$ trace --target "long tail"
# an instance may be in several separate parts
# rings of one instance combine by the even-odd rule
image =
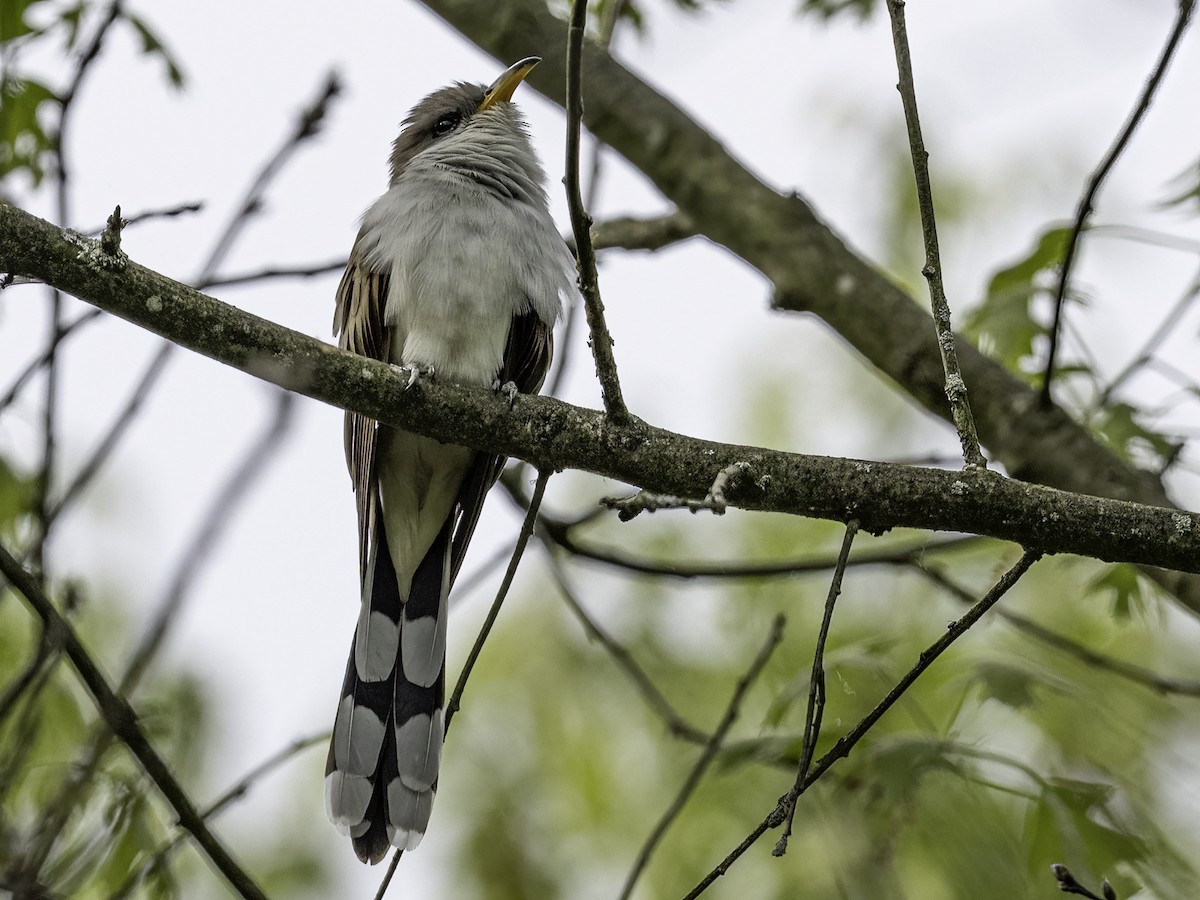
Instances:
[[[338,828],[351,836],[358,859],[375,864],[386,855],[389,845],[414,850],[426,831],[436,790],[442,743],[445,672],[445,636],[453,515],[448,520],[414,574],[406,602],[388,548],[381,515],[364,585],[362,606],[335,721],[326,770],[326,804],[329,817]]]

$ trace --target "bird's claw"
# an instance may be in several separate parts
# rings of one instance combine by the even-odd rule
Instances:
[[[520,391],[517,386],[513,381],[509,381],[502,383],[497,378],[493,383],[493,390],[504,395],[508,402],[510,409],[514,406],[516,398]]]
[[[406,366],[402,368],[408,369],[409,377],[403,391],[408,391],[423,377],[433,380],[435,377],[435,369],[431,366],[422,367],[416,364]]]

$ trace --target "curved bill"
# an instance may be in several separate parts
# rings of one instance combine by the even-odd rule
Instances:
[[[504,71],[487,90],[480,106],[481,111],[499,102],[509,101],[515,90],[534,67],[542,60],[538,57],[528,57],[517,62]]]

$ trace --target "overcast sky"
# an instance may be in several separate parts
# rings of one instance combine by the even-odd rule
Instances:
[[[124,247],[135,260],[184,281],[193,277],[252,174],[283,137],[332,67],[347,87],[321,134],[288,167],[222,272],[326,261],[349,251],[360,213],[385,186],[388,146],[408,108],[424,94],[455,79],[489,82],[503,68],[412,2],[327,2],[134,3],[179,58],[189,83],[181,94],[166,87],[159,62],[142,56],[127,29],[114,32],[77,105],[68,147],[73,163],[72,226],[99,226],[118,202],[126,213],[202,199],[204,213],[127,231]],[[1132,105],[1173,18],[1169,0],[1017,0],[989,4],[923,0],[907,5],[918,93],[934,175],[949,187],[971,184],[962,218],[945,224],[942,241],[951,306],[961,311],[980,298],[992,271],[1027,251],[1045,224],[1071,215],[1085,175],[1098,161]],[[280,459],[242,507],[175,630],[167,652],[201,672],[215,691],[222,766],[197,794],[208,797],[287,741],[331,724],[355,615],[357,579],[353,503],[342,459],[340,412],[303,399]],[[647,0],[649,37],[618,39],[620,58],[715,132],[732,151],[771,184],[804,193],[824,219],[868,257],[881,259],[902,122],[887,16],[860,28],[848,20],[829,27],[793,15],[794,2],[742,0],[687,18]],[[769,313],[767,283],[724,252],[698,241],[660,254],[604,257],[601,280],[627,400],[633,412],[658,425],[713,439],[756,441],[744,385],[787,385],[813,422],[787,449],[878,457],[955,452],[954,435],[903,400],[890,398],[820,322]],[[210,496],[254,437],[270,407],[271,389],[248,377],[182,351],[83,509],[63,522],[50,556],[56,574],[98,574],[132,608],[147,608],[159,598]],[[1096,221],[1143,225],[1200,239],[1197,222],[1158,207],[1172,178],[1200,157],[1200,45],[1190,36],[1148,120],[1103,195]],[[1196,257],[1097,237],[1086,244],[1079,278],[1094,300],[1077,324],[1108,371],[1116,371],[1188,282]],[[85,456],[157,347],[156,339],[115,320],[92,326],[65,354],[62,435],[67,468]],[[328,341],[336,275],[216,293],[241,307]],[[0,303],[0,385],[5,385],[43,339],[45,293],[28,288],[5,292]],[[525,87],[514,97],[525,109],[549,174],[555,217],[567,228],[561,186],[564,119],[555,105]],[[610,155],[597,217],[668,209],[641,177]],[[39,392],[0,419],[0,444],[33,459]],[[428,840],[401,868],[404,883],[434,877],[449,836],[435,816]],[[599,396],[580,333],[562,396],[595,407]],[[514,519],[506,501],[494,497],[466,572],[500,541]],[[483,591],[456,611],[451,667],[454,671],[481,609]],[[286,778],[277,778],[231,819],[248,829],[285,800],[271,797]],[[361,870],[330,827],[346,885],[371,890],[381,872]],[[1195,378],[1195,314],[1166,351]],[[314,773],[306,814],[323,819],[320,749],[300,763]],[[550,491],[550,505],[578,500],[580,480],[565,479]],[[1178,500],[1195,508],[1200,500],[1196,478],[1176,482]],[[50,217],[48,197],[16,196]],[[1138,388],[1161,397],[1161,381]]]

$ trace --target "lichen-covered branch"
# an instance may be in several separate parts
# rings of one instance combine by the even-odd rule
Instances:
[[[290,390],[428,436],[526,460],[541,470],[580,469],[617,479],[655,493],[704,498],[717,474],[737,463],[746,463],[747,477],[730,478],[723,489],[727,504],[745,509],[781,512],[840,521],[858,518],[864,531],[878,533],[898,526],[971,533],[1009,540],[1050,553],[1075,553],[1109,561],[1123,561],[1200,574],[1200,514],[1066,492],[1009,479],[986,470],[954,472],[893,464],[810,456],[714,442],[669,432],[635,420],[619,428],[601,413],[543,397],[522,395],[514,405],[485,388],[422,380],[405,392],[408,375],[380,362],[351,354],[206,296],[128,260],[107,260],[97,242],[62,230],[15,207],[0,202],[0,270],[32,276],[188,348]]]

